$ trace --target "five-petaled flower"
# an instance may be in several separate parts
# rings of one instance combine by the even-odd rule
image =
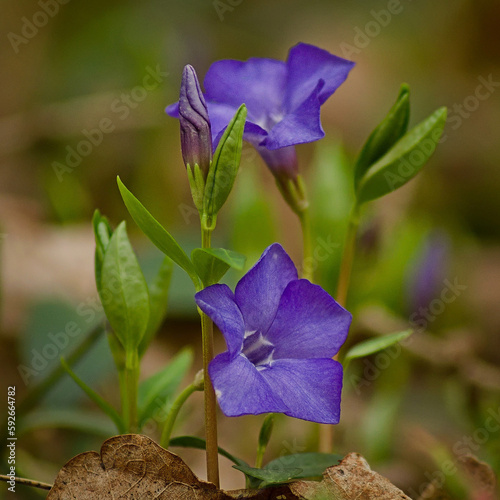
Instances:
[[[298,174],[295,145],[315,141],[325,136],[320,119],[320,108],[325,102],[346,79],[354,63],[312,45],[300,43],[290,49],[287,62],[266,58],[251,58],[247,61],[223,60],[213,63],[207,72],[204,82],[205,93],[212,129],[213,139],[215,144],[237,109],[242,103],[246,104],[248,114],[244,138],[255,147],[278,180],[295,179]],[[167,108],[167,114],[178,118],[178,107],[175,103]]]
[[[215,357],[210,363],[209,372],[220,407],[227,416],[275,412],[306,420],[333,424],[339,421],[342,384],[342,365],[332,358],[345,341],[352,318],[350,313],[344,309],[322,288],[298,277],[294,264],[281,246],[275,243],[266,249],[260,259],[237,284],[234,294],[228,286],[221,284],[213,285],[197,293],[195,299],[200,309],[208,315],[220,329],[226,341],[227,351]]]

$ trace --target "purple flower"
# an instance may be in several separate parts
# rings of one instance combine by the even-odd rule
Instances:
[[[264,58],[252,58],[244,62],[235,60],[220,60],[211,65],[204,80],[205,94],[212,127],[213,139],[215,143],[239,106],[245,102],[248,113],[244,139],[254,145],[276,177],[295,179],[298,172],[294,145],[315,141],[325,136],[320,121],[320,107],[346,79],[354,63],[311,45],[300,43],[291,49],[286,62]],[[167,114],[178,118],[177,104],[167,107]]]
[[[342,384],[342,365],[332,359],[346,339],[352,316],[320,287],[298,277],[296,269],[290,258],[278,243],[267,248],[259,260],[238,283],[234,293],[224,284],[213,285],[197,293],[195,298],[198,305],[218,326],[225,338],[228,350],[214,358],[208,367],[220,407],[227,416],[276,412],[302,419],[324,423],[338,423],[340,415],[340,403]]]
[[[421,311],[426,309],[432,301],[438,297],[443,285],[446,275],[447,262],[449,259],[449,240],[447,234],[438,230],[429,235],[419,251],[415,261],[409,270],[407,284],[407,308],[409,312],[421,314]]]
[[[186,65],[183,72],[178,108],[181,136],[181,146],[183,158],[185,165],[194,169],[196,163],[206,179],[212,157],[212,150],[211,129],[208,112],[204,97],[201,91],[195,70],[192,66]]]

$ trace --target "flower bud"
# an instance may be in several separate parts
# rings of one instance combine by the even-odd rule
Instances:
[[[190,167],[194,171],[196,165],[198,165],[204,179],[206,179],[212,157],[212,151],[211,128],[207,108],[204,97],[201,91],[195,70],[192,66],[186,65],[183,72],[179,102],[179,115],[181,135],[181,144],[183,159],[186,167]]]
[[[273,430],[275,417],[274,413],[269,413],[265,418],[260,431],[258,443],[259,448],[265,450],[268,444]]]

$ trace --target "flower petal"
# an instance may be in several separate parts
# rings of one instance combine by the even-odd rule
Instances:
[[[242,315],[235,301],[234,294],[227,285],[221,284],[217,284],[208,287],[199,292],[195,296],[195,300],[199,308],[212,319],[221,331],[225,339],[229,352],[234,355],[241,351],[243,343],[245,329]]]
[[[239,355],[234,358],[227,352],[214,357],[209,366],[209,372],[220,407],[226,416],[237,416],[249,414],[258,414],[272,412],[283,413],[289,410],[256,368],[245,356]]]
[[[243,277],[236,286],[235,293],[235,299],[242,313],[245,323],[246,332],[258,330],[264,334],[274,320],[281,296],[290,281],[297,280],[297,271],[292,261],[281,245],[274,243],[266,249],[259,260]]]
[[[178,101],[166,107],[165,112],[170,116],[174,118],[179,118],[179,103]]]
[[[275,346],[274,359],[287,358],[316,358],[333,357],[345,341],[352,318],[351,314],[343,308],[325,291],[319,286],[311,283],[307,280],[301,279],[289,283],[282,295],[274,321],[265,335],[266,339]]]
[[[328,358],[318,359],[282,359],[274,361],[270,367],[260,371],[263,377],[289,408],[289,411],[283,412],[289,416],[321,423],[335,424],[339,422],[343,371],[341,363]]]
[[[207,105],[211,124],[212,134],[212,141],[215,149],[225,129],[230,121],[233,117],[238,108],[227,104],[212,102],[214,101],[207,101]],[[261,142],[263,137],[267,136],[267,132],[258,125],[253,123],[247,119],[244,131],[244,139],[254,144],[257,144]]]
[[[301,105],[311,94],[320,80],[324,80],[325,84],[318,96],[321,105],[325,102],[345,80],[355,63],[331,54],[325,50],[308,44],[300,43],[290,50],[287,62],[288,71],[285,102],[287,111],[291,112]]]
[[[267,137],[262,144],[268,149],[273,150],[297,144],[312,142],[323,138],[325,134],[322,128],[320,118],[320,106],[319,95],[324,85],[324,81],[320,80],[310,96],[272,128]]]
[[[232,106],[236,110],[241,104],[245,103],[247,107],[249,120],[267,130],[266,124],[270,117],[281,115],[286,79],[286,66],[285,62],[264,58],[252,58],[247,61],[227,60],[217,61],[210,66],[204,81],[204,86],[207,100]]]

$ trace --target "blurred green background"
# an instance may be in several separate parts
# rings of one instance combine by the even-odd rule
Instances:
[[[183,65],[193,64],[201,80],[211,63],[217,59],[260,57],[286,59],[288,48],[303,40],[358,63],[346,82],[322,108],[325,140],[297,148],[312,200],[316,245],[327,245],[326,257],[315,262],[317,281],[334,294],[346,215],[352,198],[352,163],[367,136],[391,106],[403,81],[410,84],[413,126],[442,104],[450,108],[445,138],[421,176],[397,192],[368,206],[364,212],[348,308],[355,314],[349,344],[371,336],[417,326],[418,331],[400,354],[353,362],[346,374],[342,422],[336,429],[337,452],[360,451],[372,465],[415,499],[450,459],[459,472],[446,474],[445,488],[452,498],[473,498],[478,485],[459,469],[463,438],[471,438],[470,451],[500,471],[500,429],[483,431],[490,415],[500,415],[500,219],[499,215],[500,3],[496,0],[427,0],[325,1],[206,0],[127,2],[3,1],[2,5],[0,62],[0,222],[2,265],[2,328],[0,340],[0,369],[4,387],[16,385],[19,402],[51,369],[45,366],[25,384],[19,372],[47,342],[48,334],[60,331],[73,317],[88,331],[99,318],[93,274],[92,213],[96,207],[116,226],[124,218],[146,274],[152,273],[162,258],[129,218],[115,183],[117,174],[188,250],[198,245],[199,229],[180,153],[178,122],[164,114],[164,107],[177,99]],[[235,189],[219,218],[214,244],[246,253],[249,266],[272,241],[280,241],[299,264],[301,255],[299,223],[279,196],[272,177],[254,151],[247,144]],[[73,409],[95,410],[70,380],[65,380],[31,411],[19,415],[18,474],[52,483],[59,467],[76,453],[99,447],[106,434],[106,424],[95,422],[101,431],[61,429],[49,412]],[[199,330],[190,281],[175,270],[168,316],[144,363],[143,376],[156,372],[185,345],[191,343],[196,352],[194,371],[199,368]],[[252,462],[261,417],[223,418],[220,445]],[[82,377],[114,401],[116,388],[106,343],[101,341],[77,367]],[[314,449],[314,426],[284,418],[270,445],[268,459],[286,453]],[[202,433],[201,399],[193,398],[176,433]],[[437,305],[424,321],[416,312],[441,296],[447,282],[462,285],[450,303]],[[223,488],[243,487],[243,476],[222,459]],[[203,454],[177,449],[199,475],[204,476]],[[430,248],[441,247],[436,263],[429,272]],[[40,498],[19,485],[17,498]],[[239,277],[233,270],[226,280],[233,284]],[[420,278],[424,291],[415,299]],[[225,348],[219,337],[216,348]]]

